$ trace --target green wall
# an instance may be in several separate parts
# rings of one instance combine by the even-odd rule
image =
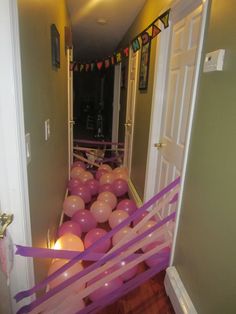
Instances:
[[[153,39],[151,45],[151,52],[149,74],[148,88],[146,92],[141,92],[137,89],[136,105],[135,110],[135,123],[134,127],[133,150],[132,160],[131,179],[141,199],[143,198],[144,190],[146,167],[148,148],[150,121],[151,110],[153,89],[154,73],[157,39]],[[148,0],[125,36],[120,45],[124,46],[138,34],[141,32],[162,13],[169,8],[170,0]]]
[[[174,263],[187,290],[198,312],[202,314],[227,314],[236,313],[236,247],[234,241],[236,237],[236,210],[235,191],[236,169],[235,163],[236,159],[236,148],[235,144],[236,132],[236,51],[235,28],[235,18],[236,2],[232,0],[225,1],[213,0],[209,20],[209,27],[206,34],[205,53],[221,48],[226,50],[224,72],[201,73],[199,90],[197,98],[196,111],[193,128],[181,216],[178,234]]]
[[[62,208],[62,204],[66,189],[67,171],[67,85],[66,62],[64,43],[64,26],[68,25],[68,20],[66,6],[64,0],[57,1],[53,0],[42,1],[22,0],[18,0],[19,16],[20,38],[22,65],[23,93],[25,125],[26,133],[30,132],[31,142],[31,161],[28,166],[28,172],[29,192],[32,232],[33,246],[42,247],[46,247],[46,239],[48,228],[53,238]],[[57,26],[60,36],[61,67],[56,70],[51,67],[51,49],[50,26],[53,22]],[[46,274],[48,265],[48,261],[42,260],[35,260],[36,280],[42,279]],[[47,143],[44,139],[44,121],[50,118],[51,130],[51,136]]]

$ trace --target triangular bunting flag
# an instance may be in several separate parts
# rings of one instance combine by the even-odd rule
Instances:
[[[114,65],[115,63],[115,57],[113,56],[111,56],[111,64]]]
[[[90,64],[86,64],[85,67],[85,71],[88,72],[90,68]]]
[[[74,72],[79,71],[79,66],[77,62],[75,62],[73,67],[73,71],[76,71]]]
[[[139,40],[137,37],[136,39],[132,41],[132,44],[131,42],[132,48],[134,53],[140,49],[140,45]]]
[[[127,47],[123,49],[123,52],[126,58],[127,57],[129,56],[129,47]]]
[[[120,63],[122,61],[122,57],[120,52],[119,52],[117,53],[116,54],[116,63]]]
[[[94,69],[94,65],[96,64],[92,63],[90,65],[91,71],[95,70]]]
[[[106,69],[109,68],[110,64],[110,60],[108,59],[106,59],[105,62],[105,67]]]
[[[97,61],[97,66],[98,70],[102,70],[101,69],[103,65],[103,61],[99,61],[98,63]]]
[[[80,72],[82,72],[84,68],[84,64],[80,64],[80,69],[79,67]]]
[[[167,11],[160,16],[159,19],[160,19],[164,26],[164,28],[167,28],[169,25],[169,18],[170,10]]]
[[[152,26],[152,38],[155,38],[161,31],[161,29],[154,24]]]
[[[143,46],[147,44],[150,40],[150,38],[148,32],[144,31],[146,32],[144,32],[141,34],[142,44]]]
[[[70,71],[73,71],[74,70],[75,62],[72,62],[71,60],[70,64],[70,68],[69,66]]]

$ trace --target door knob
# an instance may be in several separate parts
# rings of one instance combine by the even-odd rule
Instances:
[[[12,223],[13,219],[13,214],[9,215],[8,215],[4,213],[0,215],[0,239],[3,239],[5,235],[7,227]]]
[[[160,143],[155,143],[154,146],[155,147],[158,149],[165,147],[167,144],[159,142]]]

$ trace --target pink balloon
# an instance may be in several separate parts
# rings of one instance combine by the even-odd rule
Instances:
[[[101,176],[106,173],[108,173],[108,171],[104,169],[100,169],[102,170],[97,170],[96,175],[95,176],[97,180],[100,180]]]
[[[75,188],[82,185],[82,183],[79,179],[71,178],[68,183],[68,189],[70,192]]]
[[[103,229],[101,228],[96,228],[91,230],[85,235],[84,244],[86,249],[88,248],[95,243],[102,237],[108,233]],[[95,247],[92,251],[94,253],[104,253],[108,251],[111,245],[111,240],[109,239],[105,240],[107,241],[103,241]]]
[[[79,210],[72,216],[72,220],[80,225],[81,231],[86,233],[91,230],[95,228],[97,224],[97,223],[91,212],[89,210],[83,209],[84,210]]]
[[[169,256],[170,252],[170,247],[165,247],[157,253],[154,254],[150,257],[145,260],[145,262],[149,267],[153,267],[157,265],[162,262],[166,259],[166,256],[161,257],[160,254],[163,254],[161,253],[167,254],[167,258]],[[146,251],[150,251],[150,250],[155,248],[156,246],[161,244],[161,242],[157,242],[159,241],[156,242],[151,244],[147,246]]]
[[[123,173],[128,175],[128,169],[125,167],[118,167],[114,169],[113,168],[113,172],[114,174]]]
[[[150,220],[146,222],[143,227],[142,227],[138,230],[138,234],[142,234],[144,232],[148,230],[157,224],[157,221],[151,220]],[[154,242],[158,241],[159,239],[163,237],[164,236],[157,237],[159,238],[154,239],[154,235],[155,237],[160,231],[158,228],[156,231],[152,232],[145,237],[150,239],[150,243],[146,246],[142,247],[143,251],[145,251],[148,246],[149,245]]]
[[[112,184],[114,191],[115,195],[118,197],[122,196],[128,192],[128,184],[126,180],[120,179],[116,179]]]
[[[66,215],[70,217],[72,217],[74,213],[78,210],[83,209],[85,208],[85,204],[83,199],[79,196],[75,195],[71,195],[71,196],[66,197],[63,203],[63,210]]]
[[[115,179],[115,177],[113,173],[111,172],[106,172],[108,173],[104,173],[100,178],[99,181],[101,185],[109,183],[110,185]]]
[[[91,179],[87,181],[86,180],[85,184],[90,190],[90,192],[92,196],[97,195],[100,187],[100,185],[98,181],[94,179]]]
[[[100,185],[99,188],[99,193],[107,191],[114,193],[114,190],[112,184],[107,183],[107,184]]]
[[[79,196],[83,199],[86,204],[90,202],[91,200],[91,194],[90,190],[87,186],[83,185],[79,186],[75,188],[71,191],[71,194]]]
[[[123,282],[121,278],[118,277],[106,282],[100,287],[89,295],[89,299],[94,302],[95,301],[99,300],[106,295],[111,293],[111,292],[116,290],[120,287],[122,286]],[[105,271],[105,272],[101,274],[92,280],[88,283],[88,286],[91,285],[102,278],[106,277],[106,276],[111,273],[109,271]]]
[[[94,179],[94,178],[91,172],[87,171],[82,172],[79,176],[79,179],[84,183],[88,181],[89,180]]]
[[[82,167],[78,166],[74,167],[71,171],[71,178],[77,179],[81,179],[79,177],[81,173],[85,171]]]
[[[116,210],[112,212],[109,218],[109,224],[112,229],[118,225],[122,222],[129,217],[129,214],[126,212],[122,210]]]
[[[129,199],[124,199],[120,201],[117,206],[117,209],[126,211],[129,215],[132,215],[137,209],[137,207],[134,201]]]
[[[97,200],[103,201],[111,206],[112,210],[113,209],[116,207],[117,203],[117,199],[114,193],[107,191],[103,192],[102,192],[98,195]]]
[[[127,227],[125,227],[120,230],[113,236],[112,241],[113,246],[114,246],[121,241],[121,239],[127,236],[129,236],[129,240],[131,240],[135,235],[135,234],[132,229],[133,228]],[[127,241],[128,243],[128,240]]]
[[[114,175],[114,179],[116,180],[121,179],[125,181],[128,181],[128,174],[127,173],[122,171],[123,172],[116,173],[112,175]]]
[[[111,166],[110,166],[107,164],[103,164],[99,166],[98,170],[106,170],[107,172],[111,172],[112,170]]]
[[[72,221],[65,221],[58,229],[58,237],[60,237],[66,233],[71,233],[79,237],[81,236],[82,232],[80,225],[76,222]]]
[[[61,274],[57,276],[54,280],[50,281],[49,285],[49,289],[53,289],[54,288],[66,280],[70,278],[76,274],[83,270],[83,266],[82,266],[81,262],[77,262],[71,267],[65,271]],[[63,266],[68,263],[68,260],[62,259],[55,259],[50,266],[48,273],[48,276],[52,274],[56,271]],[[78,280],[72,285],[71,286],[71,290],[77,292],[85,288],[85,284],[80,285],[80,280]]]
[[[71,169],[72,169],[79,166],[80,167],[84,169],[86,169],[85,163],[81,161],[76,161],[72,164]]]
[[[150,213],[146,211],[142,213],[139,217],[140,218],[135,219],[133,222],[133,226],[135,226],[140,222],[142,222],[140,221]],[[153,220],[154,222],[154,218],[153,217],[149,220]]]
[[[134,277],[137,274],[139,266],[138,267],[138,263],[137,265],[133,267],[118,276],[124,281],[127,281]],[[117,264],[114,266],[113,271],[124,268],[125,266],[131,262],[130,258],[122,261],[121,261]]]
[[[106,222],[109,218],[110,215],[112,211],[111,205],[103,201],[98,200],[94,202],[91,207],[90,210],[95,219],[98,223],[102,223]]]
[[[54,247],[56,249],[68,250],[77,251],[81,252],[84,251],[84,245],[80,237],[77,236],[71,233],[66,233],[59,238],[57,240]]]

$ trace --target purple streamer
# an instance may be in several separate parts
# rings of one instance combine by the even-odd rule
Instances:
[[[69,259],[67,260],[72,259],[78,255],[78,251],[64,250],[49,249],[41,248],[34,248],[26,246],[16,245],[16,250],[15,254],[18,255],[26,257],[43,258],[48,258]],[[92,253],[83,260],[85,261],[97,261],[102,258],[105,255],[101,253]],[[139,257],[143,253],[134,253],[136,254],[131,254],[127,260],[128,261],[130,257],[134,261],[134,259]],[[165,255],[169,253],[161,253],[160,251],[160,257],[164,257]]]
[[[89,273],[89,272],[94,270],[101,266],[110,260],[116,257],[125,250],[137,242],[141,240],[156,230],[175,217],[175,213],[172,213],[161,221],[152,227],[128,242],[119,248],[93,264],[83,270],[77,274],[66,280],[54,288],[50,290],[41,297],[32,302],[28,305],[22,307],[17,313],[17,314],[21,314],[28,313],[45,301],[46,301],[56,294],[72,284],[73,283]],[[65,265],[67,265],[71,262],[69,262]],[[47,283],[47,278],[46,281]]]
[[[137,218],[154,203],[172,189],[180,183],[180,176],[174,181],[161,191],[135,212],[132,216],[129,217],[119,225],[112,230],[103,237],[98,240],[98,241],[85,251],[75,257],[69,262],[62,267],[40,283],[27,291],[23,291],[19,293],[15,296],[16,301],[19,301],[24,298],[31,295],[35,292],[44,287],[52,280],[62,273],[78,261],[84,258],[90,254],[97,245],[101,242],[110,238],[118,231],[126,225]],[[18,313],[27,313],[30,308],[31,310],[41,303],[62,290],[69,285],[79,278],[87,274],[91,269],[89,266],[88,268],[64,282],[64,283],[51,290],[47,293],[43,297],[20,309]],[[95,266],[95,269],[98,265],[97,264],[101,265],[111,258],[119,254],[122,250],[131,245],[131,242],[135,243],[137,240],[141,240],[139,235],[138,237],[128,243],[128,246],[126,244],[120,248],[107,256],[109,259],[105,258],[90,266]],[[152,232],[157,228],[161,226],[167,221],[173,218],[175,214],[172,214],[170,218],[170,215],[167,220],[165,219],[149,230],[141,235],[148,234]]]
[[[102,145],[111,145],[124,146],[124,143],[113,142],[105,141],[100,141],[84,140],[74,139],[74,142],[79,143],[87,144]]]
[[[57,276],[61,274],[72,266],[78,261],[85,258],[92,253],[94,249],[101,243],[109,239],[117,232],[127,225],[128,225],[134,220],[141,216],[143,212],[147,210],[151,205],[157,201],[176,186],[180,183],[180,177],[179,177],[171,183],[166,187],[147,202],[129,217],[116,227],[108,233],[102,237],[87,249],[83,252],[79,254],[66,264],[49,276],[44,280],[30,289],[25,291],[22,291],[15,295],[15,300],[18,302],[24,298],[29,296],[33,294],[37,291],[45,287],[50,281],[54,280]]]
[[[169,259],[166,259],[166,260],[155,266],[141,273],[121,286],[121,287],[98,300],[98,301],[92,303],[85,308],[77,312],[76,314],[82,314],[95,313],[99,310],[110,304],[111,304],[126,294],[139,286],[148,280],[167,267],[169,263]]]

